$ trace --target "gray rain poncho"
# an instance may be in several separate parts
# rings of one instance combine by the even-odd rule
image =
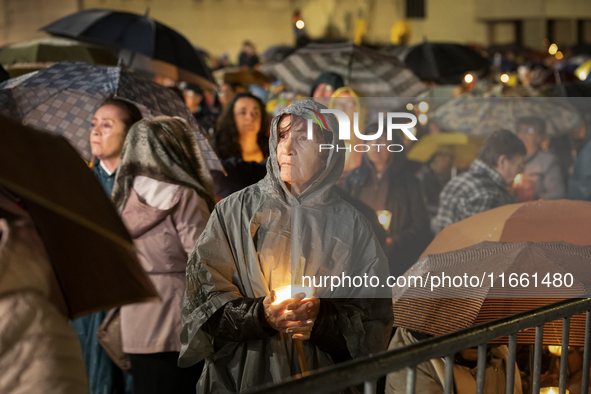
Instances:
[[[275,383],[300,372],[296,351],[290,335],[281,334],[266,325],[261,302],[273,289],[292,283],[291,262],[303,256],[306,262],[304,274],[317,277],[321,275],[378,276],[384,284],[388,273],[387,260],[369,223],[361,214],[337,195],[333,187],[343,171],[345,151],[343,142],[338,140],[336,133],[338,129],[336,118],[329,113],[324,116],[333,135],[333,144],[342,147],[339,152],[332,148],[325,171],[297,197],[290,193],[281,179],[276,153],[278,124],[282,114],[294,114],[310,119],[308,107],[319,112],[323,106],[309,99],[293,103],[272,120],[267,176],[258,183],[231,195],[218,203],[189,260],[187,271],[187,286],[182,313],[181,352],[178,366],[186,367],[206,359],[203,373],[197,387],[199,393],[238,392],[268,383]],[[393,320],[391,294],[390,289],[368,287],[354,288],[317,288],[315,293],[322,303],[310,340],[303,342],[309,368],[314,369],[334,364],[338,346],[341,342],[348,357],[356,358],[386,349]]]

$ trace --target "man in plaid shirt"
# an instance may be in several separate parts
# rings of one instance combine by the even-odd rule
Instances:
[[[490,135],[485,141],[478,154],[476,159],[471,165],[468,171],[452,179],[441,192],[439,209],[431,224],[432,231],[437,234],[447,226],[478,213],[497,207],[515,202],[507,190],[507,186],[511,186],[516,175],[523,171],[523,161],[526,151],[524,144],[512,132],[505,130],[499,130]]]

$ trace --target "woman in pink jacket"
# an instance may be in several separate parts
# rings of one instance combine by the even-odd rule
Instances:
[[[182,118],[159,117],[152,120],[143,120],[135,124],[129,131],[123,149],[113,192],[113,199],[134,241],[140,262],[152,281],[161,298],[161,302],[133,304],[121,308],[123,350],[130,355],[133,374],[135,393],[195,393],[195,387],[201,372],[202,364],[185,370],[176,366],[180,349],[181,309],[185,286],[185,273],[188,258],[199,236],[205,227],[214,204],[212,179],[197,142],[188,124]]]

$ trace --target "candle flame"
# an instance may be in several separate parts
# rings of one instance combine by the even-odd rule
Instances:
[[[389,229],[390,224],[392,216],[391,212],[390,212],[386,210],[379,210],[381,211],[376,211],[377,217],[378,215],[378,220],[382,225],[386,231]]]
[[[293,297],[293,295],[300,293],[305,293],[305,298],[312,298],[313,288],[309,287],[288,285],[275,289],[276,293],[276,299],[272,304],[278,304],[288,299]]]
[[[518,187],[522,185],[523,181],[523,173],[522,175],[521,173],[516,175],[513,182],[513,186]]]

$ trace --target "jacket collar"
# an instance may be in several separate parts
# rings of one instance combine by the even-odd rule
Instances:
[[[484,176],[489,178],[496,184],[500,187],[504,189],[506,186],[503,177],[499,173],[489,166],[480,160],[476,158],[471,165],[469,171],[475,175]]]

